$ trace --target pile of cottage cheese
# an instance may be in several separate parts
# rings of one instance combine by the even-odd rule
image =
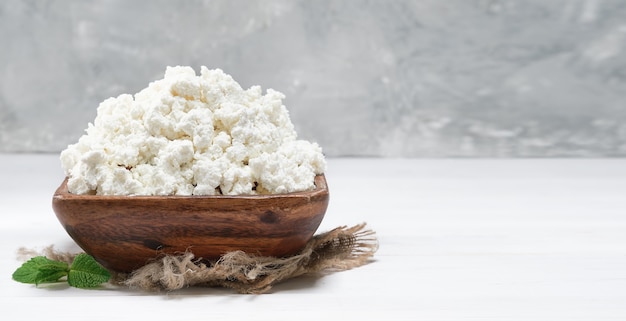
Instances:
[[[282,104],[283,94],[268,88],[264,96],[259,85],[245,90],[230,76],[218,69],[210,70],[203,66],[198,77],[192,67],[167,67],[164,79],[153,82],[134,96],[127,94],[105,100],[99,105],[94,122],[89,124],[85,135],[61,153],[61,164],[68,178],[68,190],[75,194],[120,195],[208,195],[275,194],[314,189],[314,176],[324,172],[326,163],[320,147],[314,143],[298,139],[286,107]]]

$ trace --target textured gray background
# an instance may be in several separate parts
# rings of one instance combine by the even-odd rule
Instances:
[[[583,157],[626,156],[626,0],[553,0],[502,1],[490,0],[342,1],[35,1],[0,1],[0,152],[27,151],[57,152],[76,141],[95,114],[98,103],[111,96],[139,91],[151,81],[162,78],[166,65],[219,68],[230,74],[246,88],[256,84],[284,92],[288,96],[285,102],[301,138],[318,141],[328,156],[481,157]]]

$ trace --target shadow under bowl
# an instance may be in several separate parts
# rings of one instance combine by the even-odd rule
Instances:
[[[120,272],[129,272],[164,254],[191,252],[198,258],[216,259],[227,252],[238,250],[257,255],[281,257],[295,254],[305,246],[319,226],[325,214],[329,200],[329,192],[324,175],[316,175],[315,180],[316,189],[310,191],[280,194],[263,195],[213,196],[120,196],[80,195],[68,193],[66,178],[53,195],[53,209],[58,219],[72,239],[87,253],[108,269]]]

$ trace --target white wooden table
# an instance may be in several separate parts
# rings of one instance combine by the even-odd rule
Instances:
[[[57,155],[0,155],[1,198],[0,253],[0,306],[3,320],[67,319],[82,320],[342,320],[626,320],[626,159],[583,160],[568,159],[524,160],[483,160],[449,159],[442,160],[330,159],[327,175],[331,196],[330,206],[319,231],[366,221],[377,233],[381,246],[372,263],[354,270],[289,281],[275,287],[270,295],[241,295],[226,289],[193,289],[157,294],[118,288],[99,290],[80,290],[61,285],[37,287],[11,281],[11,274],[21,263],[14,254],[20,246],[37,249],[53,244],[60,250],[80,251],[58,223],[51,207],[51,196],[63,177]]]

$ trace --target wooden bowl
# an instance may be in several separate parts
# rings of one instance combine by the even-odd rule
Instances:
[[[240,250],[253,254],[281,257],[297,253],[311,238],[321,223],[328,205],[329,193],[324,175],[319,175],[314,178],[316,187],[313,191],[268,195],[220,196],[121,196],[79,195],[68,193],[67,179],[62,183],[53,196],[53,208],[57,217],[67,232],[81,248],[109,270],[129,272],[162,255],[191,251],[195,256],[205,259],[216,259],[226,252]]]

